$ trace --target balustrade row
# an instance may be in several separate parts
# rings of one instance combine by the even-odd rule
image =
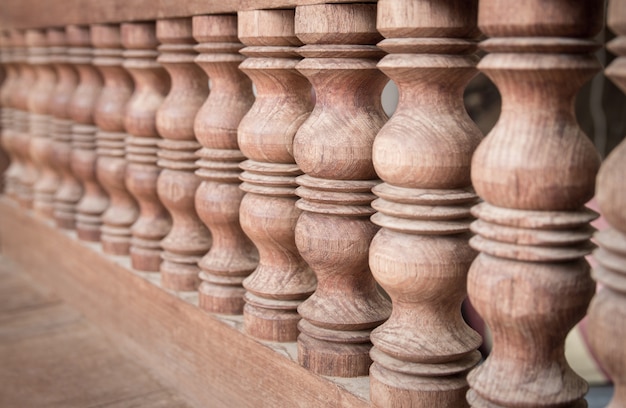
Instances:
[[[568,365],[563,354],[566,334],[585,314],[596,288],[584,256],[593,251],[591,222],[598,215],[583,206],[594,194],[600,158],[576,122],[572,103],[582,85],[602,68],[593,53],[599,46],[592,38],[603,28],[602,0],[509,3],[503,0],[381,0],[377,3],[301,5],[294,9],[241,11],[231,14],[2,32],[0,47],[5,77],[0,93],[2,144],[11,161],[3,177],[5,195],[86,241],[101,242],[103,253],[130,257],[133,269],[160,273],[162,287],[176,291],[199,291],[199,307],[218,314],[243,314],[245,333],[263,340],[298,343],[298,363],[320,375],[346,377],[370,375],[371,399],[374,406],[451,407],[585,407],[586,383]],[[599,174],[596,198],[612,229],[598,234],[596,279],[604,285],[591,306],[592,346],[617,386],[611,407],[626,406],[626,216],[626,142],[609,156]],[[497,85],[503,100],[501,118],[485,139],[464,109],[463,90],[480,69]],[[493,351],[481,365],[481,337],[462,320],[461,304],[468,295],[493,332]],[[606,73],[625,90],[624,36],[610,43],[618,58]],[[391,119],[382,110],[380,95],[389,78],[396,82],[401,97]],[[609,22],[618,35],[626,35],[626,1],[615,1],[609,7]],[[479,46],[488,54],[478,63],[477,48],[480,31],[487,37]]]

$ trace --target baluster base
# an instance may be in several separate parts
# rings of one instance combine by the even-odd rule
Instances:
[[[369,340],[370,330],[354,331],[343,331],[322,329],[312,325],[305,320],[301,320],[298,326],[301,332],[297,339],[298,351],[298,360],[300,365],[315,373],[320,375],[340,377],[355,377],[368,375],[370,366],[372,362],[369,352],[372,346]]]
[[[244,298],[246,303],[243,310],[244,320],[244,328],[247,334],[263,340],[278,342],[291,342],[296,341],[299,333],[298,324],[301,319],[296,310],[301,301],[284,301],[272,299],[265,299],[255,296],[250,293],[246,293]]]

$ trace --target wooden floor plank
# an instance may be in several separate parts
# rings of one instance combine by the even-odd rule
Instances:
[[[34,284],[24,275],[12,270],[8,262],[0,256],[0,407],[40,408],[90,408],[94,407],[119,408],[125,407],[148,408],[187,408],[187,404],[156,381],[145,368],[121,354],[99,328],[90,323],[77,311],[61,301],[56,295]]]

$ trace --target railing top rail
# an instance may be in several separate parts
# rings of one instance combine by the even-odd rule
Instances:
[[[293,8],[300,5],[323,3],[323,0],[186,0],[182,1],[164,0],[47,0],[43,2],[39,0],[3,0],[0,4],[0,29],[50,27],[63,26],[71,24],[116,23],[134,21],[151,20],[174,17],[184,17],[196,15],[232,13],[242,10],[288,8]],[[334,0],[335,3],[351,3],[355,0]],[[375,2],[375,0],[362,0],[358,2]]]

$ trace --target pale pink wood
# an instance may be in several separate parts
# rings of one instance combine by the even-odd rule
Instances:
[[[116,255],[128,255],[130,250],[131,226],[138,218],[138,208],[134,199],[127,190],[125,182],[126,173],[125,143],[128,136],[125,131],[124,122],[127,104],[133,92],[133,80],[123,66],[120,25],[110,25],[95,25],[91,27],[91,38],[95,49],[93,62],[103,77],[104,86],[95,107],[94,120],[99,129],[96,135],[96,142],[98,158],[96,172],[98,180],[110,198],[109,206],[102,215],[101,241],[104,253]]]
[[[378,211],[371,220],[382,228],[373,239],[370,249],[370,267],[375,278],[391,297],[393,309],[390,319],[372,332],[371,340],[374,345],[370,355],[374,361],[370,371],[370,397],[374,406],[447,407],[467,407],[465,396],[468,386],[464,376],[482,358],[477,350],[482,338],[464,322],[461,313],[461,303],[466,296],[466,279],[470,264],[477,254],[469,246],[470,207],[478,201],[471,187],[470,168],[472,154],[483,135],[465,112],[462,94],[467,82],[476,75],[476,44],[472,40],[477,34],[477,1],[457,0],[380,0],[378,4],[377,28],[386,39],[377,45],[389,53],[377,66],[397,84],[401,96],[394,114],[377,135],[373,148],[374,167],[384,183],[373,188],[379,198],[371,204]]]
[[[36,168],[31,160],[30,149],[31,140],[28,101],[36,79],[35,69],[27,61],[27,51],[24,31],[13,30],[11,33],[14,59],[19,71],[19,82],[16,86],[11,98],[11,103],[14,109],[13,116],[13,129],[15,133],[9,142],[15,155],[16,168],[16,181],[15,196],[20,205],[25,208],[32,208],[33,202],[33,188],[38,176]]]
[[[473,407],[584,407],[587,385],[566,363],[563,350],[566,334],[584,315],[595,288],[584,256],[591,251],[589,222],[597,216],[583,206],[593,196],[595,175],[599,166],[599,157],[591,142],[578,126],[574,112],[574,99],[580,87],[598,71],[600,66],[593,54],[598,45],[587,38],[596,34],[602,26],[603,2],[599,0],[545,2],[540,0],[513,3],[502,0],[481,0],[479,8],[479,28],[490,38],[480,45],[489,53],[477,66],[496,84],[502,96],[502,112],[498,122],[474,154],[472,164],[472,181],[479,196],[485,201],[471,210],[480,219],[471,225],[477,235],[469,242],[480,253],[472,265],[468,279],[468,290],[471,301],[491,329],[493,336],[493,348],[487,360],[468,375],[469,385],[468,400]]]
[[[317,95],[314,110],[295,135],[293,150],[296,162],[305,174],[297,178],[299,200],[296,205],[303,211],[297,223],[295,233],[297,248],[316,274],[318,282],[316,292],[297,308],[302,318],[299,324],[298,358],[301,365],[319,374],[346,377],[367,375],[370,364],[370,331],[389,317],[390,303],[379,293],[368,266],[368,253],[370,242],[378,229],[368,218],[373,212],[370,203],[374,197],[370,190],[378,183],[372,162],[372,145],[376,134],[387,119],[380,102],[380,94],[388,79],[375,67],[383,53],[375,45],[381,38],[375,27],[376,5],[356,4],[322,4],[297,7],[295,17],[295,33],[305,45],[298,50],[304,59],[295,66],[312,84]]]
[[[168,289],[186,291],[196,290],[199,283],[199,269],[197,264],[201,257],[209,250],[211,243],[211,235],[197,215],[194,202],[195,192],[201,180],[193,173],[197,169],[195,152],[201,147],[194,135],[194,119],[198,111],[208,96],[208,79],[204,72],[193,62],[196,55],[194,48],[195,41],[192,35],[192,18],[157,20],[157,39],[163,44],[159,46],[160,55],[158,60],[169,73],[172,83],[170,91],[157,112],[156,126],[163,139],[159,142],[158,165],[164,169],[159,176],[157,188],[159,198],[172,217],[172,229],[161,242],[163,249],[160,271],[163,286]]]
[[[49,38],[51,58],[54,63],[57,75],[57,85],[54,91],[52,102],[51,113],[54,117],[52,124],[51,136],[53,140],[53,164],[59,170],[60,183],[54,195],[54,217],[56,225],[61,228],[70,229],[75,229],[75,220],[76,206],[83,194],[83,187],[75,175],[71,167],[72,137],[73,120],[71,118],[70,106],[72,97],[78,84],[78,73],[74,65],[70,63],[69,46],[65,29],[49,30]]]
[[[295,341],[299,333],[297,326],[300,319],[297,308],[316,288],[316,276],[300,255],[295,244],[295,225],[302,211],[296,207],[296,176],[302,174],[293,157],[293,139],[297,130],[308,116],[313,107],[310,82],[294,68],[301,59],[296,52],[299,42],[294,31],[294,10],[260,10],[239,13],[239,37],[246,46],[241,52],[249,57],[239,66],[255,83],[257,94],[255,104],[239,125],[238,138],[240,147],[248,159],[242,163],[242,190],[247,192],[242,202],[240,216],[243,229],[260,251],[260,264],[244,282],[246,305],[244,309],[244,328],[251,336],[272,341]]]
[[[614,149],[604,162],[598,173],[596,195],[599,208],[611,227],[596,234],[595,239],[599,247],[593,254],[598,263],[593,272],[594,278],[602,285],[602,289],[595,296],[590,305],[588,317],[588,334],[592,349],[599,358],[604,368],[613,382],[614,394],[608,408],[626,407],[626,217],[626,188],[624,178],[626,174],[626,141],[622,141],[620,145]],[[605,73],[622,91],[626,93],[626,0],[610,0],[608,11],[608,24],[618,36],[609,43],[607,48],[618,57],[607,68]]]
[[[34,164],[38,171],[38,177],[33,187],[33,207],[36,213],[48,218],[52,218],[54,210],[54,195],[59,185],[59,177],[52,165],[53,143],[50,137],[52,127],[50,115],[57,77],[56,72],[51,63],[49,47],[46,31],[33,29],[26,32],[26,42],[29,48],[28,62],[35,68],[36,81],[28,100],[31,142],[30,147],[30,154]]]
[[[127,162],[126,179],[126,186],[139,205],[139,216],[131,228],[130,252],[132,268],[143,271],[159,272],[162,250],[160,242],[171,229],[171,218],[157,195],[157,181],[161,170],[157,165],[157,144],[161,139],[156,127],[156,113],[170,88],[170,81],[166,71],[156,60],[158,54],[157,50],[156,26],[153,21],[143,23],[125,23],[121,25],[122,44],[125,49],[123,66],[132,76],[134,83],[134,93],[127,103],[124,121],[125,129],[130,136],[127,140],[125,154]]]
[[[6,87],[10,77],[9,70],[12,70],[10,59],[7,62],[7,57],[9,53],[8,35],[8,31],[0,31],[0,113],[0,193],[5,192],[5,181],[6,175],[5,173],[10,163],[8,154],[3,147],[2,138],[3,129],[4,129],[6,125],[10,126],[11,116],[10,109],[6,104],[2,97],[2,89]],[[4,111],[5,107],[8,108],[8,113]]]
[[[102,88],[102,77],[98,71],[93,65],[93,50],[90,35],[90,26],[68,26],[67,31],[68,40],[71,46],[70,53],[70,60],[78,70],[79,82],[70,102],[70,111],[71,117],[74,122],[72,129],[72,143],[71,166],[74,173],[80,181],[85,192],[76,206],[76,228],[79,239],[90,241],[100,241],[102,214],[107,208],[109,199],[96,177],[96,166],[97,156],[95,140],[96,129],[94,117],[95,107]]]
[[[241,314],[243,309],[243,289],[240,282],[253,270],[257,263],[257,251],[239,226],[239,207],[244,193],[239,188],[239,164],[244,158],[237,145],[237,128],[241,119],[254,102],[250,80],[237,68],[244,58],[238,52],[242,45],[237,38],[237,15],[221,15],[216,16],[197,16],[193,18],[193,36],[200,43],[195,47],[199,54],[195,60],[208,76],[211,86],[210,95],[196,115],[194,129],[202,148],[197,152],[199,169],[195,173],[203,180],[196,191],[195,204],[199,215],[212,234],[213,241],[210,251],[199,261],[201,284],[199,288],[199,304],[201,308],[213,312],[227,314]]]
[[[13,39],[10,31],[2,31],[2,38],[3,47],[2,56],[2,61],[7,75],[0,91],[0,102],[2,106],[2,146],[5,152],[8,154],[10,163],[3,175],[4,191],[7,196],[16,199],[19,169],[20,165],[14,145],[15,137],[16,133],[14,127],[14,115],[13,96],[19,83],[20,75],[18,65],[15,60]]]

